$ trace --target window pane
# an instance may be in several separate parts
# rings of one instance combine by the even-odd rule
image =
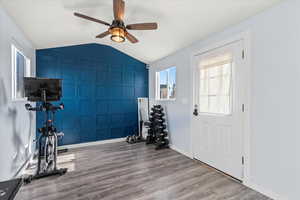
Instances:
[[[199,102],[201,106],[200,107],[200,112],[206,113],[210,112],[209,111],[208,96],[200,96],[200,102]]]
[[[159,85],[156,85],[157,97],[155,98],[167,100],[168,99],[175,99],[176,95],[176,67],[172,67],[156,73],[157,75],[157,82],[155,82]]]
[[[219,80],[223,78],[222,77],[218,76],[220,77],[211,78],[207,81],[209,81],[209,89],[208,87],[209,91],[208,94],[211,95],[219,95],[220,93],[220,91],[221,87],[220,89],[222,82]]]
[[[160,87],[159,85],[160,91],[160,99],[167,99],[168,97],[168,72],[166,71],[162,71],[160,72],[159,73],[159,81]]]
[[[220,113],[218,112],[219,108],[218,106],[217,97],[215,96],[209,96],[209,100],[208,98],[209,104],[209,112],[212,113]]]
[[[202,95],[208,95],[208,79],[202,79],[204,80],[200,80],[200,95],[204,96]]]
[[[170,99],[174,99],[175,97],[176,91],[175,93],[176,89],[176,67],[172,67],[174,68],[170,68],[169,71],[169,95],[170,95],[169,97]]]
[[[230,95],[231,89],[231,76],[227,75],[226,75],[221,78],[223,79],[222,82],[223,80],[222,85],[222,89],[221,94],[224,95]]]
[[[215,65],[210,65],[209,67],[205,66],[204,68],[200,70],[200,87],[199,104],[200,112],[204,113],[223,114],[231,114],[232,110],[231,111],[232,88],[231,83],[232,85],[231,75],[232,77],[231,70],[232,66],[231,62],[225,61],[227,62],[219,62]]]
[[[231,73],[231,63],[229,63],[224,65],[223,65],[222,69],[223,73],[221,74],[226,75],[230,75]]]
[[[207,79],[207,78],[209,71],[208,69],[201,69],[200,72],[200,80]]]
[[[217,67],[212,67],[208,69],[209,73],[209,76],[212,77],[220,76],[222,72],[222,70],[221,66],[215,66]]]
[[[23,98],[24,96],[24,90],[23,81],[25,73],[25,69],[26,63],[24,56],[18,52],[16,54],[16,94],[16,98]]]

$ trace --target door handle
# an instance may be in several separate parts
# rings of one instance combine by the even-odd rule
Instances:
[[[193,114],[194,116],[198,116],[198,106],[196,105],[195,104]]]

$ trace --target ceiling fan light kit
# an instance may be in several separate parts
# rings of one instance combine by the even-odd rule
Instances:
[[[111,40],[115,42],[120,43],[125,42],[125,31],[126,29],[123,21],[119,20],[113,20],[112,24],[109,29],[109,31],[111,35]]]
[[[122,0],[113,0],[113,4],[114,18],[112,24],[110,24],[104,21],[97,19],[78,13],[75,12],[74,15],[76,16],[87,20],[96,22],[104,25],[109,26],[108,31],[107,31],[96,36],[96,38],[103,38],[109,35],[111,35],[111,40],[115,42],[120,43],[125,42],[125,39],[127,39],[132,43],[137,43],[138,41],[134,36],[127,31],[128,30],[156,30],[158,27],[157,23],[148,23],[132,24],[125,26],[125,24],[123,20],[124,18],[125,6],[125,2]]]
[[[116,27],[117,28],[114,28],[110,29],[111,35],[111,40],[118,43],[121,43],[125,41],[125,33],[124,29]]]

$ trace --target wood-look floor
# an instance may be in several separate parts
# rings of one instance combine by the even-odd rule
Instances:
[[[270,199],[250,189],[197,161],[192,160],[170,149],[156,151],[153,146],[147,146],[143,143],[135,144],[131,145],[124,142],[119,143],[107,144],[90,147],[86,147],[70,151],[60,155],[59,162],[61,167],[69,167],[70,171],[66,175],[59,177],[50,177],[39,180],[35,180],[31,184],[23,186],[17,196],[16,200],[124,200],[230,200],[268,200]]]

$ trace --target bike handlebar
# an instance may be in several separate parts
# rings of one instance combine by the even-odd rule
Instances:
[[[48,110],[53,111],[62,110],[64,109],[64,105],[62,102],[59,106],[55,106],[51,104],[38,106],[37,107],[33,107],[28,103],[26,104],[25,105],[26,110],[31,111],[44,111]]]

